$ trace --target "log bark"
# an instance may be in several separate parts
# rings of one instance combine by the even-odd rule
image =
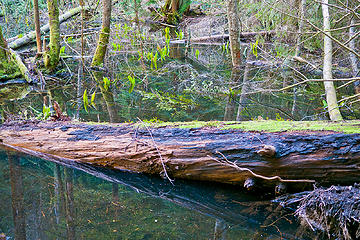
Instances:
[[[257,187],[263,188],[276,186],[280,182],[288,184],[291,188],[298,189],[316,182],[322,184],[352,184],[359,181],[360,171],[360,134],[346,134],[329,132],[295,133],[272,133],[244,132],[240,130],[227,130],[199,128],[182,129],[178,128],[145,128],[136,127],[130,124],[94,125],[54,122],[28,122],[5,124],[0,127],[1,145],[29,154],[50,160],[65,161],[73,161],[111,168],[153,174],[165,175],[165,171],[172,178],[179,178],[210,181],[240,185],[244,184],[248,178],[253,178]]]
[[[40,26],[39,13],[38,0],[33,0],[34,8],[33,6],[34,12],[34,16],[35,30],[36,36],[37,50],[37,54],[40,54],[42,52],[41,39],[41,33]]]

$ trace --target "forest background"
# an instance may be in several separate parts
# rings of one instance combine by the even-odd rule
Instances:
[[[136,0],[124,1],[55,1],[16,1],[2,0],[0,21],[3,34],[9,46],[20,55],[30,73],[30,78],[41,83],[40,90],[33,92],[26,98],[15,102],[6,100],[2,104],[2,118],[15,113],[25,118],[37,116],[45,117],[55,100],[70,117],[99,121],[121,122],[141,119],[157,122],[165,121],[216,120],[260,120],[264,119],[287,120],[359,119],[359,71],[358,64],[359,52],[359,1],[308,1],[304,0],[284,1],[234,1],[191,1],[187,0],[147,1]],[[20,46],[13,45],[36,28],[36,4],[39,10],[39,22],[41,26],[50,23],[50,32],[42,30],[37,46],[26,43]],[[63,21],[61,15],[73,12],[69,20]]]

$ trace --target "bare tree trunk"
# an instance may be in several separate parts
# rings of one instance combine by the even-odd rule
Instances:
[[[238,0],[229,0],[228,4],[227,15],[228,13],[229,30],[230,50],[231,50],[232,64],[233,67],[240,67],[241,63],[241,59],[240,40],[240,24],[238,16]]]
[[[103,65],[104,59],[109,42],[110,32],[111,12],[112,1],[110,0],[103,0],[103,9],[102,24],[102,28],[99,34],[99,37],[96,50],[92,61],[92,66],[99,66]]]
[[[171,9],[172,13],[177,13],[179,8],[179,0],[171,0]]]
[[[80,111],[82,104],[83,86],[83,68],[80,66],[79,66],[78,70],[77,83],[77,107],[75,115],[75,117],[78,121],[80,116]],[[81,59],[78,64],[81,65]]]
[[[336,121],[343,120],[338,106],[337,101],[336,93],[334,85],[332,81],[324,81],[324,84],[329,116],[332,121]],[[332,41],[330,37],[324,35],[324,55],[323,78],[325,79],[332,79]],[[331,34],[330,27],[330,18],[329,11],[328,0],[322,0],[322,7],[323,19],[324,31],[329,35]]]
[[[305,10],[306,4],[306,0],[303,0],[299,1],[299,11],[300,9],[299,20],[298,33],[296,46],[295,55],[297,58],[300,54],[301,48],[303,44],[301,43],[303,30],[304,26],[305,13],[306,9]]]
[[[135,19],[137,34],[136,32],[135,37],[138,41],[140,46],[140,62],[144,71],[146,70],[146,67],[144,63],[143,56],[144,50],[143,44],[143,40],[141,37],[141,28],[139,19],[138,4],[138,0],[134,0],[134,3]],[[147,79],[145,83],[146,85],[147,88]]]
[[[233,90],[232,90],[235,85],[236,87],[239,83],[240,85],[240,78],[241,72],[239,67],[233,67],[232,70],[229,86],[229,93],[226,100],[227,103],[225,107],[224,117],[224,121],[231,121],[235,120],[235,110],[237,105],[236,102],[237,94],[235,94]]]
[[[229,88],[234,85],[239,83],[240,73],[241,60],[240,41],[240,24],[238,16],[238,0],[229,0],[228,3],[227,15],[229,24],[228,29],[229,27],[229,37],[231,54],[232,62],[232,72],[231,77],[230,84]],[[234,119],[236,104],[234,100],[237,96],[233,95],[230,90],[230,93],[227,98],[227,104],[225,108],[224,119],[226,121],[232,120]]]
[[[50,39],[49,48],[45,53],[44,58],[44,62],[45,66],[47,69],[52,70],[57,66],[59,62],[60,46],[60,30],[59,15],[58,0],[48,0],[47,2],[49,18],[50,34]]]
[[[239,103],[237,113],[236,121],[240,121],[244,119],[243,118],[241,114],[244,110],[245,108],[244,106],[247,99],[247,94],[249,91],[249,80],[250,64],[248,63],[250,60],[251,53],[250,49],[248,49],[247,58],[244,72],[243,81],[241,92],[239,99]]]
[[[42,53],[41,40],[41,33],[40,28],[39,13],[38,0],[33,0],[34,2],[34,17],[35,29],[36,35],[37,51],[38,55],[41,51]]]
[[[351,26],[353,26],[349,28],[349,37],[352,38],[349,44],[349,47],[354,50],[356,50],[356,37],[354,37],[356,33],[356,29],[354,26],[356,23],[354,19],[351,20]],[[356,77],[360,75],[359,71],[357,58],[354,54],[350,52],[350,58],[353,72],[353,76]],[[354,84],[356,94],[360,93],[360,81],[356,81]]]

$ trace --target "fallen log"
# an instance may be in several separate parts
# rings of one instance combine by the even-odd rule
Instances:
[[[317,183],[322,185],[339,184],[349,185],[359,181],[360,177],[360,134],[345,134],[328,131],[322,132],[277,132],[273,133],[259,132],[247,132],[238,129],[200,128],[176,128],[172,127],[146,128],[133,124],[99,125],[79,124],[68,122],[30,122],[25,122],[4,124],[0,127],[1,145],[29,154],[49,160],[82,162],[114,169],[119,169],[152,174],[159,174],[165,177],[212,181],[239,185],[250,184],[252,189],[276,187],[280,192],[285,188],[298,190]],[[354,126],[359,129],[359,124]]]
[[[35,31],[32,31],[28,33],[24,35],[24,36],[13,41],[8,44],[8,47],[12,49],[16,49],[21,47],[35,40],[36,36],[36,35]],[[64,22],[75,15],[80,13],[81,11],[81,7],[77,7],[68,11],[60,16],[59,19],[60,24]],[[45,33],[49,31],[50,27],[48,23],[40,28],[41,32],[41,33]]]
[[[266,38],[269,38],[278,32],[274,30],[271,31],[267,31],[249,32],[244,32],[240,33],[240,40],[242,41],[246,41],[254,39],[257,36],[262,36]],[[200,37],[192,38],[189,40],[192,42],[221,42],[228,41],[229,39],[229,34],[220,34],[216,35],[213,35]],[[185,40],[174,40],[176,41],[171,41],[171,43],[184,43],[187,41]]]
[[[38,82],[38,78],[32,75],[27,67],[24,63],[19,54],[15,51],[11,49],[9,49],[10,54],[14,62],[18,67],[19,68],[22,75],[28,83],[31,83]]]

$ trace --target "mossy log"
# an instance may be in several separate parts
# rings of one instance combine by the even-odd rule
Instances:
[[[11,53],[12,60],[16,65],[19,69],[22,75],[28,83],[30,83],[37,82],[37,78],[33,78],[35,77],[32,75],[20,56],[17,52],[11,49],[9,49],[10,55]]]
[[[24,35],[24,36],[13,41],[8,44],[9,48],[14,49],[20,48],[21,47],[35,40],[36,36],[36,35],[35,31],[33,31]],[[59,19],[60,24],[65,21],[81,12],[81,7],[77,7],[68,11],[60,16]],[[44,33],[49,32],[50,28],[50,26],[48,23],[40,28],[41,32]],[[90,8],[86,7],[87,10]]]
[[[240,185],[242,186],[251,179],[253,189],[272,187],[286,184],[288,189],[299,189],[317,183],[324,185],[337,184],[352,184],[360,180],[360,134],[347,134],[331,132],[275,132],[271,133],[261,132],[248,132],[237,129],[222,130],[218,128],[184,128],[164,127],[152,128],[131,124],[94,125],[66,122],[25,122],[4,124],[0,128],[0,136],[2,145],[33,155],[51,160],[81,162],[114,169],[119,169],[178,178],[211,181]]]
[[[8,48],[7,42],[3,36],[2,31],[0,26],[0,79],[1,83],[2,81],[10,79],[19,77],[20,72],[23,76],[29,83],[33,81],[28,69],[27,68],[23,62],[20,56],[14,51]]]

